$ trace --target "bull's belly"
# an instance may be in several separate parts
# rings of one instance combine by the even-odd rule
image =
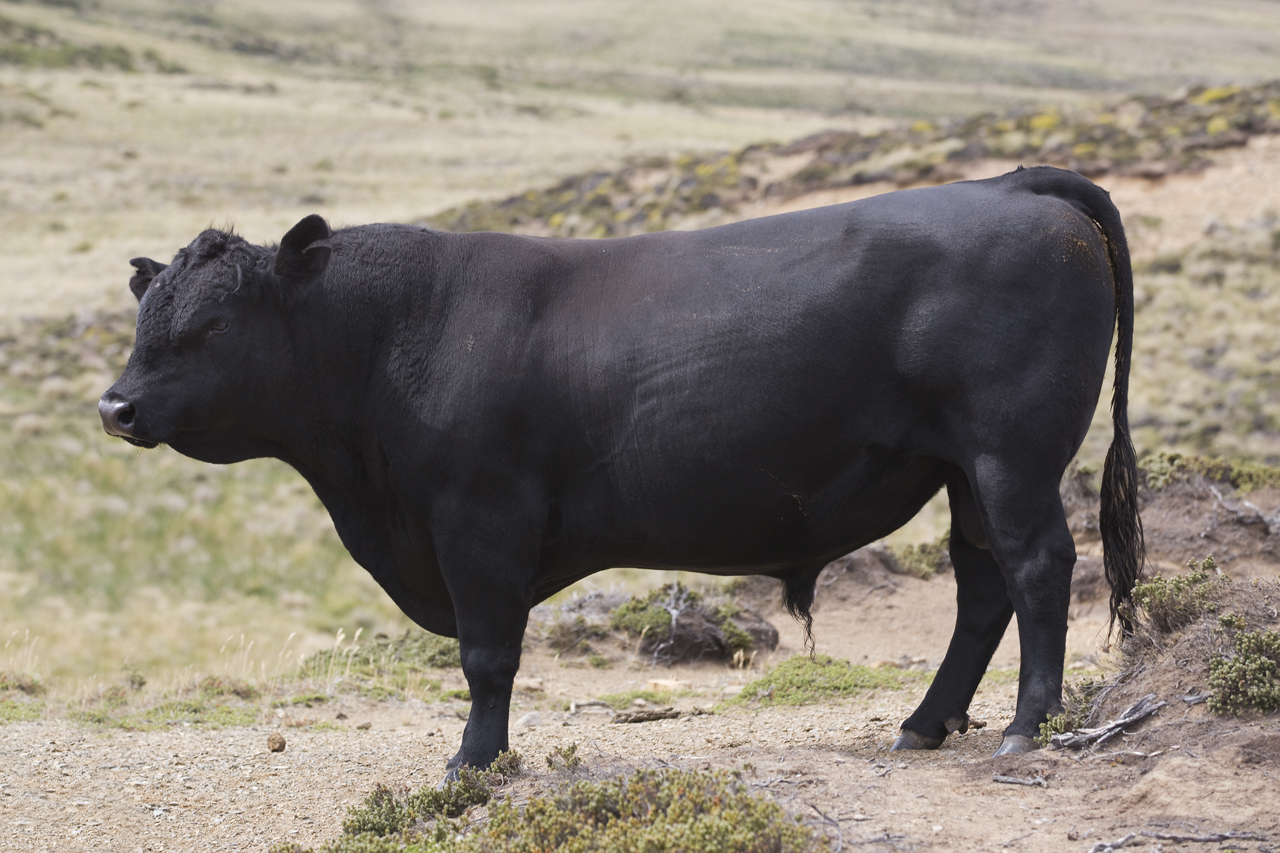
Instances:
[[[543,578],[577,579],[603,569],[623,567],[692,571],[718,575],[764,574],[823,563],[885,536],[902,526],[944,485],[954,468],[936,459],[918,457],[869,465],[864,462],[851,464],[821,488],[810,491],[785,488],[770,478],[772,489],[748,490],[742,477],[730,483],[656,495],[640,506],[603,508],[613,522],[600,530],[582,530],[544,553]]]

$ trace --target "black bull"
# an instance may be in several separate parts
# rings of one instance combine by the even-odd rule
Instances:
[[[1022,650],[1018,702],[1000,752],[1031,750],[1040,723],[1060,709],[1070,580],[1076,555],[1058,492],[1060,478],[1085,436],[1102,387],[1114,323],[1118,325],[1112,443],[1103,477],[1101,525],[1114,611],[1140,573],[1142,549],[1126,403],[1133,311],[1131,271],[1121,219],[1106,193],[1075,173],[1039,167],[988,180],[909,191],[699,231],[594,241],[441,233],[395,224],[331,231],[317,215],[304,218],[274,247],[258,247],[224,231],[206,230],[167,266],[140,257],[130,287],[140,299],[136,345],[123,375],[99,402],[106,430],[142,447],[167,444],[185,455],[218,464],[274,456],[299,470],[325,504],[346,547],[415,623],[458,639],[474,707],[451,767],[489,764],[508,744],[509,701],[530,606],[583,577],[616,566],[775,576],[785,582],[786,605],[806,621],[817,575],[826,562],[895,531],[945,485],[950,499],[958,617],[948,652],[923,702],[903,724],[896,748],[933,748],[968,723],[967,708],[1012,615],[1017,615]]]

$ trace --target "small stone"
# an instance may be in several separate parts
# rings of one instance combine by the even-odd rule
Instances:
[[[517,721],[517,726],[524,727],[530,727],[539,725],[541,721],[541,717],[540,713],[536,711],[532,711],[521,716]]]
[[[721,695],[725,697],[731,697],[739,695],[743,692],[744,685],[737,684],[727,686],[721,691]]]
[[[278,753],[284,751],[286,747],[286,739],[278,732],[272,732],[267,739],[267,746],[269,751]]]
[[[372,722],[364,722],[357,725],[355,729],[362,730],[369,730],[372,726]]]

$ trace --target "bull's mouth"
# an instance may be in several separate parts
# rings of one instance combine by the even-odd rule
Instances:
[[[123,440],[134,446],[145,449],[154,449],[159,446],[160,442],[146,440],[124,435],[119,435]]]

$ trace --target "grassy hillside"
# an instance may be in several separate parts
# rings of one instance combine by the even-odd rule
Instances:
[[[398,632],[405,620],[342,549],[315,498],[280,464],[205,467],[165,450],[141,453],[102,435],[92,404],[121,368],[131,342],[128,258],[142,253],[164,260],[206,225],[232,223],[256,242],[278,239],[300,216],[318,211],[336,223],[415,221],[589,235],[696,225],[770,189],[785,196],[875,177],[941,179],[962,156],[1065,153],[1082,163],[1194,165],[1198,148],[1169,141],[1167,116],[1194,118],[1186,139],[1233,140],[1275,120],[1269,89],[1198,88],[1192,98],[1115,109],[1114,136],[1092,140],[1099,109],[1136,91],[1169,93],[1194,84],[1247,83],[1273,71],[1280,13],[1268,0],[1213,4],[1127,0],[1110,4],[793,0],[789,2],[440,2],[179,0],[0,2],[0,351],[0,642],[0,666],[76,677],[116,671],[126,661],[149,672],[213,666],[233,653],[272,662],[292,632],[294,649],[319,647],[336,629]],[[1275,224],[1217,234],[1141,270],[1134,404],[1140,444],[1269,458],[1280,456],[1280,398],[1272,388],[1269,332],[1277,278]],[[1160,149],[1133,157],[1125,139]],[[644,196],[661,177],[670,193]]]
[[[1109,4],[794,0],[735,5],[719,0],[637,2],[501,0],[465,4],[343,0],[259,4],[241,0],[50,0],[20,3],[0,1],[0,254],[0,314],[10,317],[125,304],[123,260],[139,254],[165,256],[210,222],[233,222],[256,240],[276,239],[302,215],[318,211],[341,223],[413,220],[480,198],[499,198],[592,169],[611,170],[630,160],[732,150],[757,142],[786,142],[820,130],[875,130],[896,117],[936,119],[1019,106],[1086,106],[1128,91],[1169,92],[1197,83],[1245,82],[1274,73],[1273,48],[1280,40],[1280,14],[1270,0],[1214,4],[1128,0]]]

